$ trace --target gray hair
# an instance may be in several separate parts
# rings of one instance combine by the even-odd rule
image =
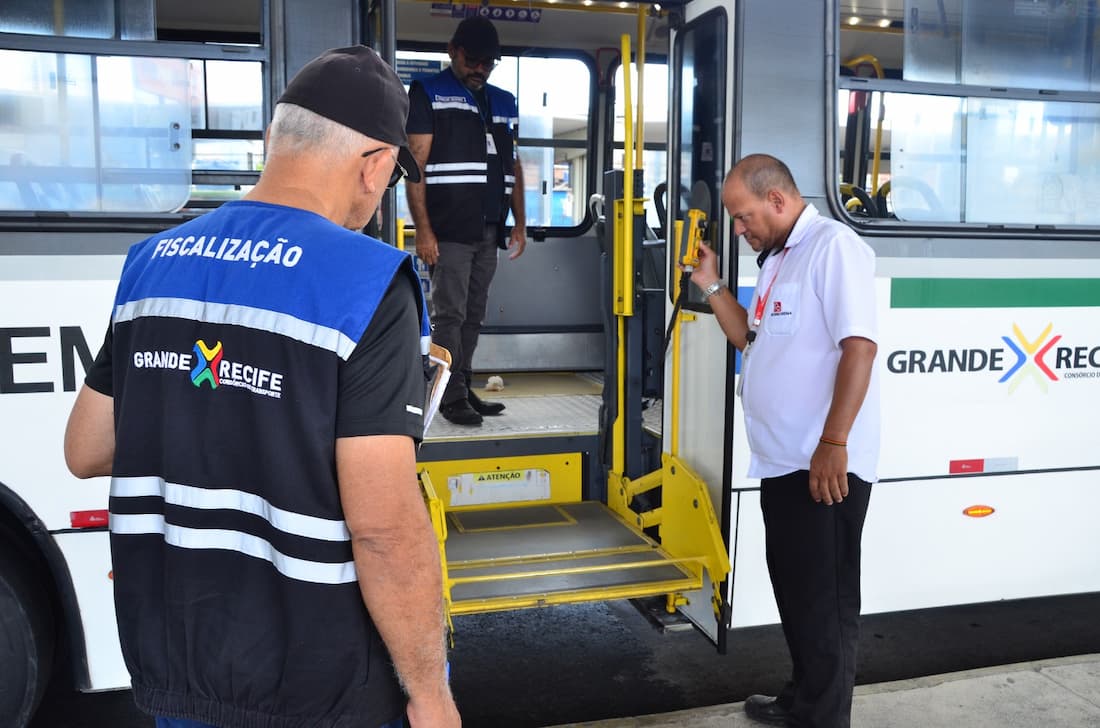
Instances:
[[[286,153],[291,155],[307,153],[338,159],[356,153],[369,144],[370,139],[363,134],[298,105],[283,102],[276,105],[268,135],[268,154]]]

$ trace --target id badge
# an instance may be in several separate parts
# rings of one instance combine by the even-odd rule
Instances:
[[[487,154],[493,156],[497,155],[497,151],[492,133],[486,131],[486,144]]]

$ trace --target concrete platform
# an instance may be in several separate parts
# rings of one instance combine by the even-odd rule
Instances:
[[[1100,728],[1100,653],[974,670],[856,687],[852,718],[854,728]],[[746,718],[742,702],[641,717],[567,724],[556,728],[756,728],[762,725]]]

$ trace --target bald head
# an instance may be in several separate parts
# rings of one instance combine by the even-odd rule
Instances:
[[[770,190],[777,189],[789,196],[801,196],[788,166],[777,158],[766,154],[752,154],[741,159],[729,172],[726,181],[736,178],[754,195],[761,198],[765,197]]]
[[[733,221],[735,234],[742,236],[756,252],[782,248],[805,205],[788,167],[781,161],[769,155],[755,154],[742,158],[727,175],[722,192],[723,204]]]

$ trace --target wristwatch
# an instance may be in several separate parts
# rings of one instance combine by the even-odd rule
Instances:
[[[703,289],[704,300],[708,299],[719,292],[725,285],[725,280],[719,279]]]

